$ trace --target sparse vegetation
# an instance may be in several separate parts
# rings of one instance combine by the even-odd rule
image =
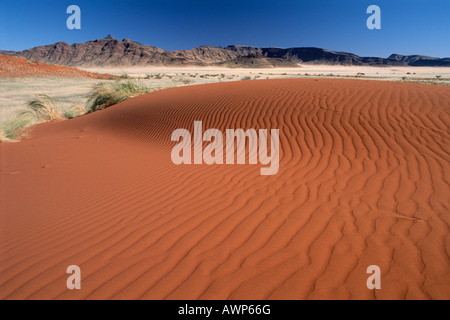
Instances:
[[[87,113],[86,107],[80,104],[73,104],[69,109],[65,111],[63,115],[65,117],[63,118],[70,119],[75,118],[81,115],[83,115]]]
[[[21,117],[17,117],[16,119],[6,122],[0,123],[0,142],[12,142],[21,138],[24,136],[24,129],[31,124],[30,119],[25,118]]]
[[[48,121],[63,119],[71,119],[87,113],[93,112],[121,102],[129,98],[135,97],[153,91],[163,89],[163,87],[154,88],[151,90],[146,86],[135,81],[124,81],[116,80],[113,82],[102,82],[98,83],[94,86],[87,102],[87,106],[79,103],[74,104],[69,108],[63,111],[56,106],[54,99],[44,94],[39,94],[27,102],[27,108],[17,113],[15,119],[6,121],[0,123],[0,141],[7,142],[12,142],[23,137],[24,128],[31,125]]]
[[[439,81],[426,79],[422,79],[424,80],[405,80],[402,82],[411,83],[424,84],[437,85],[446,86],[450,86],[450,82]]]
[[[148,87],[144,85],[140,84],[136,82],[129,81],[123,82],[117,81],[112,83],[107,83],[101,82],[96,85],[95,86],[92,93],[89,98],[88,103],[87,111],[88,113],[103,109],[110,106],[121,102],[127,99],[141,95],[149,92],[150,91]]]
[[[34,122],[43,122],[55,120],[62,119],[62,115],[60,110],[55,107],[53,99],[47,95],[43,94],[38,94],[32,99],[28,101],[26,110],[22,111],[18,114],[18,117],[21,118],[29,119]]]
[[[230,74],[220,73],[194,73],[187,72],[173,73],[153,73],[148,71],[138,74],[130,74],[124,73],[120,76],[109,77],[109,75],[100,75],[105,79],[100,83],[92,79],[86,80],[65,79],[62,84],[52,79],[39,79],[29,83],[28,79],[22,81],[27,84],[27,90],[21,88],[25,86],[9,81],[2,81],[9,86],[2,88],[5,95],[8,91],[20,89],[21,94],[16,97],[12,105],[8,107],[9,113],[4,116],[0,125],[0,141],[12,141],[21,139],[25,127],[34,124],[59,119],[72,119],[84,114],[100,110],[128,99],[145,93],[171,87],[196,83],[205,83],[235,80],[245,80],[295,77],[294,74],[260,72],[255,75],[251,72]],[[396,73],[395,80],[408,83],[417,83],[450,86],[450,78],[445,74],[439,75],[433,74],[426,77],[415,77],[416,72],[409,72],[405,71],[401,73]],[[331,73],[307,73],[301,72],[295,75],[299,77],[345,77],[349,78],[362,77],[366,79],[377,78],[360,72],[351,74],[338,75]],[[39,90],[44,86],[53,98],[43,94],[37,95],[29,101],[30,83],[34,86],[31,91]],[[26,103],[27,108],[20,109]],[[138,78],[147,79],[139,82]],[[67,89],[73,90],[70,94]],[[198,81],[199,77],[203,80]]]

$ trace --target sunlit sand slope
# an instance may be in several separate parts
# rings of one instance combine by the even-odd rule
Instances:
[[[0,299],[201,299],[450,299],[450,188],[450,87],[374,81],[312,79],[246,81],[183,87],[150,93],[98,112],[75,119],[39,125],[32,129],[29,139],[15,144],[1,144]],[[179,127],[192,131],[194,120],[202,120],[204,129],[216,128],[224,132],[229,128],[280,129],[280,170],[275,176],[260,176],[261,165],[173,165],[170,155],[175,143],[170,140],[171,133]],[[68,290],[66,269],[70,264],[81,267],[81,290]],[[369,290],[366,285],[369,265],[378,265],[381,270],[381,290]]]

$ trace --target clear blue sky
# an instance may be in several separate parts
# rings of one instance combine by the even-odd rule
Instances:
[[[450,0],[243,0],[73,0],[0,0],[0,50],[20,50],[61,41],[77,43],[104,37],[109,34],[120,40],[127,38],[167,50],[188,49],[202,45],[226,46],[232,44],[238,44],[265,47],[318,47],[339,51],[345,51],[364,56],[377,56],[386,57],[392,53],[409,54],[422,54],[440,57],[450,57]],[[69,30],[66,26],[67,15],[66,10],[71,3],[81,7],[81,30]],[[369,30],[366,26],[367,15],[366,10],[371,3],[381,7],[381,30]]]

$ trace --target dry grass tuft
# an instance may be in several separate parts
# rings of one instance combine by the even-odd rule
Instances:
[[[128,99],[150,92],[150,90],[147,86],[140,84],[136,82],[128,81],[122,82],[116,81],[111,83],[105,83],[101,82],[94,86],[93,91],[88,101],[88,105],[87,110],[88,113],[96,111],[101,110],[112,105],[119,103]]]
[[[36,94],[35,97],[27,102],[27,110],[21,111],[18,115],[19,118],[27,118],[37,123],[49,121],[62,119],[63,117],[61,111],[56,108],[53,99],[47,95],[43,94]]]

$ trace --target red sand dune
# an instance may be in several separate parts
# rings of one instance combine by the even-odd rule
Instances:
[[[83,71],[75,68],[32,61],[22,57],[16,57],[4,55],[0,55],[0,78],[12,78],[35,77],[51,76],[68,77],[84,77],[98,79],[118,78],[119,77],[108,74],[100,74]]]
[[[71,120],[43,124],[33,128],[29,139],[18,143],[0,144],[1,167],[0,298],[5,299],[292,299],[450,299],[450,220],[449,157],[450,87],[358,80],[299,79],[232,82],[169,89],[144,95],[99,112]],[[280,128],[280,170],[275,176],[260,176],[259,165],[174,165],[171,161],[171,132],[178,128],[192,129],[194,120],[202,120],[205,128],[256,128]],[[70,265],[81,266],[82,290],[67,290],[65,269]],[[366,269],[370,264],[381,267],[381,290],[368,290]]]

